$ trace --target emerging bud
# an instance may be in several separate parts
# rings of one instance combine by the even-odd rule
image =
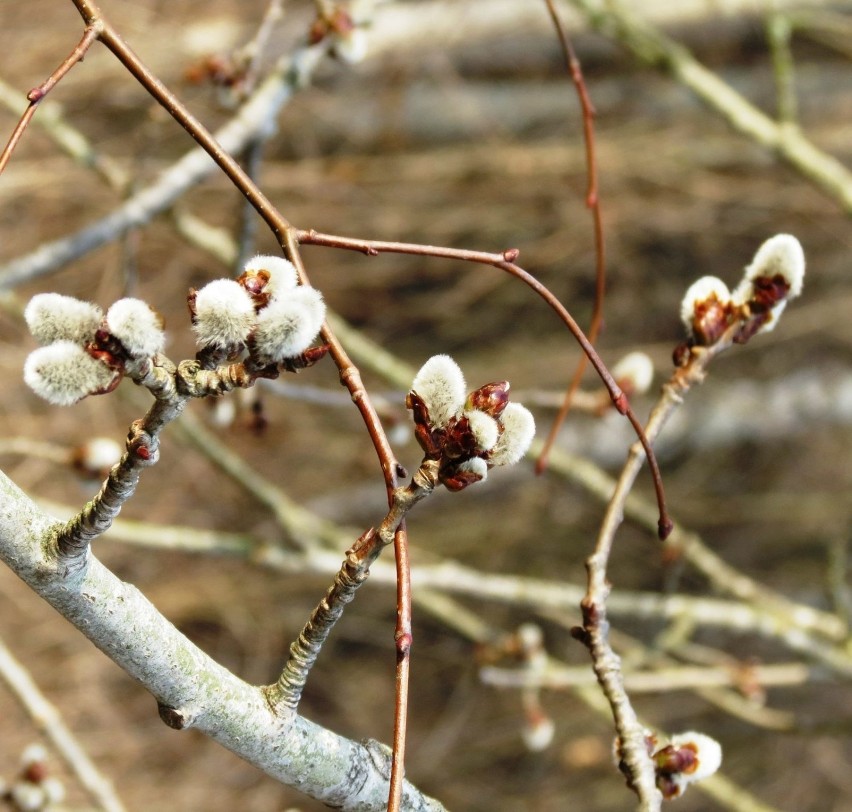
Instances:
[[[534,714],[528,714],[521,732],[523,742],[529,752],[542,752],[550,746],[555,734],[555,725],[552,719],[540,711]]]
[[[779,234],[764,242],[758,250],[752,262],[746,269],[744,277],[732,296],[736,304],[744,308],[751,317],[736,340],[743,344],[754,334],[773,330],[785,308],[788,301],[801,294],[805,270],[804,252],[798,240],[791,235]]]
[[[368,53],[368,44],[365,32],[359,28],[353,28],[345,32],[335,33],[332,37],[332,48],[334,56],[349,65],[354,65],[363,61]]]
[[[129,355],[134,358],[148,358],[162,351],[165,344],[165,336],[162,326],[162,319],[146,302],[133,298],[125,298],[117,301],[107,310],[106,321],[109,332],[118,339]]]
[[[251,336],[252,351],[256,359],[262,363],[281,363],[285,359],[297,356],[305,352],[318,334],[324,321],[326,308],[319,291],[311,287],[302,286],[292,290],[286,298],[274,298],[258,315],[257,323]]]
[[[720,744],[710,737],[700,733],[691,731],[673,736],[670,744],[653,753],[657,776],[657,784],[666,799],[676,798],[682,795],[688,785],[712,775],[719,769],[722,759],[722,752]]]
[[[238,282],[245,287],[253,295],[262,292],[269,297],[280,296],[298,285],[298,276],[295,266],[288,260],[280,256],[268,255],[256,255],[245,264],[243,274]]]
[[[209,283],[196,293],[194,305],[195,313],[193,328],[200,346],[228,350],[243,345],[256,320],[254,301],[244,286],[233,280],[227,279],[219,279]]]
[[[411,388],[418,396],[428,411],[430,423],[436,427],[443,427],[464,408],[466,396],[466,384],[461,369],[452,358],[446,355],[436,355],[427,360],[416,375]]]
[[[475,450],[478,452],[486,452],[491,450],[497,442],[500,436],[500,429],[498,423],[494,418],[482,411],[473,410],[464,412],[464,414],[468,421],[469,427],[475,443]]]
[[[468,395],[464,408],[468,410],[474,409],[484,412],[495,418],[499,418],[509,400],[510,385],[508,381],[502,381],[487,384],[475,390]]]
[[[642,394],[648,390],[653,380],[654,371],[653,362],[647,354],[642,352],[632,352],[622,358],[611,370],[614,379],[628,396],[635,394]]]
[[[487,480],[488,465],[482,458],[473,457],[441,471],[440,480],[448,490],[455,492],[462,490],[472,484]]]
[[[510,402],[505,408],[499,422],[502,428],[502,433],[488,456],[488,461],[491,465],[502,466],[515,464],[523,457],[533,440],[535,433],[535,423],[534,418],[530,411],[520,404]]]
[[[751,264],[746,268],[744,281],[753,281],[761,277],[772,278],[778,276],[782,278],[788,290],[787,299],[796,298],[801,294],[805,272],[805,259],[803,249],[797,238],[788,234],[778,234],[764,242],[757,251]]]
[[[54,405],[70,405],[89,395],[109,391],[120,377],[120,373],[110,369],[107,365],[91,357],[80,345],[70,341],[60,341],[36,350],[28,356],[24,366],[24,381],[38,395]]]
[[[693,283],[687,291],[681,306],[681,319],[690,335],[698,345],[708,346],[714,344],[730,325],[733,309],[730,292],[722,280],[712,276],[705,276]]]
[[[96,305],[75,298],[54,293],[43,293],[35,296],[31,299],[24,312],[25,320],[32,335],[40,344],[45,345],[64,340],[70,341],[82,345],[92,340],[101,322],[102,312]]]

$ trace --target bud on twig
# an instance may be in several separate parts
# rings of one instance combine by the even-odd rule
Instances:
[[[484,480],[488,469],[494,465],[513,465],[525,454],[534,436],[535,426],[531,413],[521,405],[508,402],[509,385],[506,381],[488,384],[466,395],[466,385],[460,368],[448,355],[438,355],[429,359],[415,376],[406,404],[413,414],[416,436],[428,459],[440,461],[438,479],[451,491],[461,490],[474,482]]]
[[[41,345],[47,345],[57,341],[66,340],[82,345],[92,340],[102,320],[102,310],[94,304],[56,293],[38,294],[31,299],[24,311],[25,320],[32,335]]]
[[[165,340],[162,319],[145,301],[133,298],[123,298],[114,303],[107,312],[105,319],[108,331],[118,340],[132,358],[149,358],[163,351]]]
[[[88,395],[108,392],[119,382],[121,374],[90,355],[78,344],[71,341],[63,340],[38,349],[29,355],[24,366],[24,381],[38,395],[54,405],[72,405]]]

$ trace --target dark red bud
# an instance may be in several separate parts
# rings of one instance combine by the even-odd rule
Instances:
[[[475,436],[471,430],[469,420],[463,416],[459,418],[450,420],[446,428],[442,449],[443,456],[447,459],[451,460],[468,459],[475,455],[477,449]]]
[[[716,343],[730,325],[733,314],[733,305],[729,302],[721,302],[712,294],[707,300],[696,303],[693,317],[692,328],[696,343],[705,346],[710,346]]]
[[[453,492],[457,492],[462,490],[472,484],[481,481],[482,477],[477,473],[468,470],[460,471],[455,467],[451,466],[439,473],[439,479],[447,489]]]
[[[509,401],[509,395],[510,385],[508,381],[500,381],[486,384],[480,387],[469,394],[466,403],[466,409],[474,409],[485,412],[496,419],[500,417]]]
[[[760,313],[771,309],[782,300],[786,298],[789,291],[789,285],[784,277],[780,274],[773,277],[758,277],[752,280],[752,296],[748,303],[753,313]]]
[[[37,761],[26,765],[22,773],[22,778],[26,781],[36,784],[40,783],[46,779],[49,773],[47,766],[43,761]]]
[[[286,370],[292,372],[297,372],[302,369],[308,368],[314,365],[324,358],[330,349],[330,345],[324,344],[319,346],[310,348],[303,353],[292,358],[284,359],[281,363],[281,367]]]
[[[267,306],[271,298],[270,294],[267,290],[271,275],[268,271],[261,269],[252,269],[246,271],[236,280],[252,297],[254,301],[255,310],[259,311]]]
[[[658,774],[665,774],[670,775],[680,773],[690,774],[695,771],[698,765],[697,748],[689,743],[677,748],[672,745],[667,745],[656,752],[653,756]]]

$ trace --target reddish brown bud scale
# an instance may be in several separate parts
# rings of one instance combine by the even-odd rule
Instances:
[[[722,302],[714,296],[695,305],[692,329],[697,343],[706,346],[714,345],[730,325],[732,316],[732,306],[730,302]]]
[[[48,777],[49,772],[46,764],[42,761],[36,761],[26,765],[20,776],[26,781],[36,784],[40,783]]]
[[[508,381],[501,381],[487,384],[475,390],[468,395],[465,409],[473,409],[481,411],[495,418],[499,418],[505,409],[509,401],[509,395],[510,385]]]

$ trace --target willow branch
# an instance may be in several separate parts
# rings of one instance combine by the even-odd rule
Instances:
[[[798,129],[774,120],[761,111],[714,73],[703,66],[682,46],[631,12],[620,0],[602,3],[597,0],[568,0],[593,27],[620,42],[642,61],[662,67],[743,135],[775,153],[835,201],[848,213],[852,213],[852,172],[838,160],[815,145]]]

